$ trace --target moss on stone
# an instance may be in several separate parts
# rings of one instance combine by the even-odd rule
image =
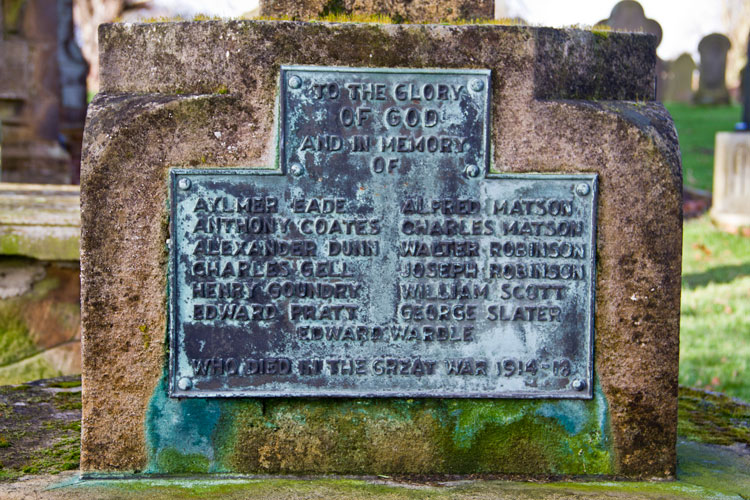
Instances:
[[[141,334],[141,338],[143,345],[144,349],[148,349],[151,343],[151,335],[149,331],[148,330],[148,326],[146,325],[141,325],[140,324],[139,329],[142,335]]]
[[[22,474],[56,474],[62,471],[76,469],[80,459],[80,391],[64,392],[70,389],[58,388],[51,389],[51,385],[63,385],[80,384],[80,377],[67,377],[58,379],[38,381],[32,384],[15,387],[4,386],[0,387],[0,432],[9,445],[3,449],[0,467],[0,480],[10,480]]]
[[[15,363],[0,367],[0,383],[5,384],[18,384],[32,380],[34,380],[57,377],[62,375],[61,371],[50,365],[45,358],[43,352]]]
[[[64,411],[69,410],[81,410],[81,401],[80,394],[76,392],[59,392],[54,395],[54,403],[56,407],[60,410]]]
[[[201,13],[199,13],[194,15],[192,20],[195,21],[218,21],[223,19],[219,16],[213,16]]]
[[[323,17],[331,15],[346,15],[351,13],[346,7],[344,0],[328,0],[323,7],[319,14],[320,17]]]
[[[321,22],[343,24],[410,24],[421,25],[432,24],[455,25],[468,25],[472,24],[483,25],[518,26],[527,25],[522,20],[510,18],[500,18],[496,19],[488,18],[444,20],[438,23],[431,21],[417,21],[403,17],[397,13],[391,16],[384,14],[370,14],[352,13],[343,8],[339,8],[335,6],[344,4],[338,0],[331,0],[315,17],[305,20],[312,23]],[[290,16],[280,15],[265,15],[249,17],[229,17],[209,16],[199,14],[190,19],[179,16],[160,16],[141,19],[140,23],[150,24],[195,22],[208,21],[238,21],[242,20],[275,22],[280,21],[300,21]],[[593,30],[593,28],[584,26],[576,29]]]
[[[678,477],[681,481],[702,487],[708,490],[726,495],[733,495],[729,498],[747,499],[750,491],[750,460],[745,445],[729,447],[684,440],[678,441]]]
[[[166,452],[178,462],[198,460],[197,455],[188,450],[203,442],[201,462],[212,472],[255,473],[307,473],[388,474],[393,475],[527,473],[532,469],[538,475],[571,474],[613,474],[613,461],[601,415],[605,414],[600,396],[593,401],[506,401],[411,399],[356,399],[346,400],[252,399],[211,401],[170,399],[160,393],[167,387],[163,381],[152,400],[146,431],[151,446],[149,472],[163,473],[162,454]]]
[[[176,448],[168,448],[159,452],[157,460],[158,468],[161,473],[170,474],[209,473],[209,461],[205,456],[195,453],[180,453]]]
[[[611,33],[612,33],[612,29],[607,25],[596,25],[592,27],[591,26],[590,30],[596,38],[608,39]]]
[[[399,19],[395,19],[385,15],[374,14],[370,15],[336,13],[330,12],[332,13],[322,14],[316,19],[311,19],[310,22],[348,23],[359,23],[382,24],[401,24],[406,22],[403,18]]]
[[[80,378],[72,380],[62,380],[50,383],[48,387],[57,388],[68,388],[79,387],[81,386],[81,382]]]
[[[2,258],[3,274],[13,272],[22,277],[9,280],[6,292],[10,296],[0,300],[0,384],[16,384],[27,381],[55,377],[63,374],[61,370],[70,365],[65,361],[58,363],[61,358],[60,354],[72,352],[63,347],[56,351],[46,351],[44,349],[58,347],[74,338],[80,327],[80,312],[77,270],[56,264],[46,264],[30,259]]]
[[[13,299],[0,302],[0,370],[4,367],[30,357],[39,351],[30,336],[28,328],[20,313],[18,306],[17,301]],[[0,376],[0,384],[4,380]]]
[[[576,498],[592,500],[616,499],[629,500],[674,500],[743,498],[737,495],[727,496],[718,490],[687,482],[589,482],[527,483],[507,481],[468,480],[436,484],[432,481],[397,482],[387,479],[310,478],[302,479],[236,479],[146,478],[141,480],[91,479],[83,482],[67,481],[43,497],[49,500],[76,498],[82,500],[118,499],[127,500],[132,499],[165,500],[174,498],[240,500],[251,498],[272,498],[276,500],[297,500],[305,498],[323,498],[333,500],[423,500],[449,499],[456,500],[557,500],[564,498]],[[730,478],[742,483],[740,472]]]
[[[678,432],[680,436],[691,440],[709,444],[728,445],[739,443],[750,445],[750,405],[732,399],[724,395],[685,387],[681,387],[678,412]]]
[[[38,451],[31,463],[23,467],[22,472],[30,474],[37,474],[41,472],[56,474],[62,471],[78,469],[80,459],[80,448],[79,450],[80,437],[74,434],[63,438],[54,443],[52,446]]]
[[[326,478],[311,480],[265,479],[261,480],[233,479],[193,480],[181,478],[173,479],[114,480],[77,482],[58,490],[61,498],[143,498],[147,492],[150,498],[298,498],[313,497],[360,499],[382,498],[403,499],[451,498],[494,499],[581,497],[585,498],[660,499],[727,498],[721,494],[735,498],[747,491],[750,483],[747,460],[738,448],[683,441],[679,444],[680,472],[677,482],[588,482],[584,483],[556,482],[543,484],[485,481],[456,483],[436,486],[433,478],[411,479],[405,483],[393,482],[391,477],[376,481]],[[13,424],[24,432],[13,431],[19,440],[28,439],[37,431],[60,433],[55,445],[26,448],[32,456],[19,465],[0,464],[0,481],[13,480],[26,473],[56,473],[76,467],[78,456],[77,436],[81,426],[77,420],[58,420],[53,415],[53,419],[28,426]],[[722,425],[746,428],[745,412],[747,405],[720,395],[682,387],[680,394],[681,409],[709,416],[719,407],[719,412],[729,418]],[[210,466],[208,457],[165,448],[159,458],[163,468],[174,474],[205,473]],[[9,402],[33,400],[41,409],[54,393],[40,391],[34,386],[0,387],[0,398],[11,398]],[[262,423],[261,419],[271,416],[275,412],[260,400],[239,400],[232,404],[238,412],[242,408],[251,422]],[[366,417],[372,410],[351,399],[347,403],[356,419],[351,418],[349,423],[356,428],[367,427]],[[388,453],[390,445],[399,441],[410,441],[412,435],[395,432],[388,436],[388,444],[382,446],[382,453]],[[45,387],[66,387],[80,384],[80,379],[67,378],[43,383]],[[399,409],[405,411],[434,401],[406,401]],[[448,413],[467,408],[467,400],[455,400]],[[11,444],[3,452],[12,451],[14,442],[4,430],[1,436]],[[575,430],[575,422],[558,420],[558,425]],[[468,434],[454,441],[465,445],[472,436]],[[469,411],[463,413],[464,419],[471,420],[478,416]],[[542,407],[541,414],[554,415],[551,409]],[[515,451],[521,453],[526,450],[520,442]],[[0,421],[8,409],[0,406]],[[693,416],[694,426],[700,427],[704,425]],[[571,409],[560,407],[558,411],[571,413]],[[432,425],[430,421],[419,421],[420,425]],[[80,397],[80,393],[73,392],[70,398]],[[700,432],[695,438],[700,439],[706,435]],[[274,427],[263,427],[270,433]],[[7,422],[0,425],[4,429],[8,428]]]
[[[60,237],[52,234],[40,235],[29,235],[22,232],[15,232],[11,229],[7,229],[0,234],[0,255],[21,255],[44,260],[79,260],[79,237],[73,233]]]
[[[367,473],[397,475],[419,475],[439,473],[475,474],[512,473],[531,470],[548,475],[585,474],[613,474],[613,459],[607,445],[609,438],[601,424],[585,414],[598,403],[530,401],[432,400],[337,400],[251,399],[211,402],[211,419],[199,418],[209,402],[198,400],[172,400],[162,397],[154,400],[168,401],[174,409],[186,404],[195,407],[175,419],[175,414],[159,412],[159,419],[170,414],[170,423],[182,431],[171,436],[173,440],[197,434],[191,427],[209,427],[212,460],[202,454],[180,452],[164,439],[152,452],[152,472],[187,473],[198,467],[203,471],[249,473]],[[679,432],[682,437],[700,442],[717,444],[750,443],[750,407],[725,396],[687,388],[680,388]]]
[[[3,31],[10,33],[14,33],[19,27],[21,14],[26,3],[26,0],[5,0],[0,7],[2,10],[2,16],[0,18],[3,22]]]

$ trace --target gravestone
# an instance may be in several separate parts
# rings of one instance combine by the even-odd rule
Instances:
[[[660,43],[662,38],[662,29],[659,23],[652,19],[646,17],[643,7],[636,0],[622,0],[615,5],[612,10],[608,19],[602,20],[595,24],[610,26],[613,30],[620,31],[642,33],[647,33],[655,36],[657,48]],[[657,100],[663,100],[663,92],[666,86],[665,77],[664,63],[661,59],[657,58],[656,72],[657,78],[657,84],[656,88],[657,96]]]
[[[740,131],[746,131],[750,129],[750,112],[748,104],[749,104],[747,95],[750,93],[750,80],[748,80],[748,73],[750,70],[750,63],[746,63],[740,71],[740,83],[739,88],[740,98],[742,105],[742,110],[741,121],[735,125],[735,130]]]
[[[714,160],[713,194],[711,212],[712,220],[721,228],[729,232],[750,235],[750,134],[744,132],[720,132],[716,134],[716,142]]]
[[[712,105],[729,104],[730,99],[725,80],[727,53],[731,45],[729,39],[723,34],[714,33],[706,36],[702,39],[698,47],[700,58],[699,66],[700,70],[699,87],[694,96],[694,102],[697,104]]]
[[[711,211],[712,220],[721,228],[732,233],[741,233],[750,237],[750,133],[750,97],[748,71],[748,64],[743,69],[741,81],[743,106],[742,121],[736,124],[735,132],[717,132],[714,163],[713,197]]]
[[[674,476],[681,247],[681,173],[676,134],[666,110],[654,100],[655,39],[641,35],[489,25],[438,26],[235,21],[101,26],[102,88],[89,107],[82,174],[83,476],[89,478],[128,474],[519,474],[529,477],[559,474],[654,478]]]
[[[495,0],[343,0],[339,2],[332,2],[325,0],[260,0],[260,11],[262,16],[273,17],[286,17],[297,20],[310,20],[330,14],[343,14],[359,16],[385,15],[397,22],[409,22],[418,23],[478,19],[493,19],[495,12]]]
[[[690,103],[693,97],[693,76],[696,66],[691,56],[687,53],[683,53],[675,60],[668,63],[668,75],[663,96],[663,101],[672,101]]]
[[[735,129],[739,131],[746,131],[750,130],[750,50],[750,38],[749,36],[747,49],[748,61],[741,71],[740,78],[740,89],[742,104],[742,112],[741,121],[737,123]]]
[[[5,124],[5,134],[3,140],[3,181],[39,183],[69,183],[78,175],[80,151],[86,106],[85,76],[87,67],[75,45],[70,0],[4,0],[3,5],[4,13],[0,46],[0,65],[5,69],[0,75],[0,118]],[[62,136],[66,146],[61,145]]]

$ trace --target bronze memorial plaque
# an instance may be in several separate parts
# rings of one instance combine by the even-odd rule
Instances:
[[[254,396],[541,398],[592,398],[597,175],[490,174],[489,70],[335,68],[282,66],[280,81],[277,169],[171,169],[170,350],[170,394],[175,397]]]

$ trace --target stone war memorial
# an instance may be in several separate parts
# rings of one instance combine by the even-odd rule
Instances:
[[[646,35],[479,24],[407,25],[270,21],[211,21],[101,25],[101,89],[89,107],[81,177],[83,405],[81,471],[84,478],[163,475],[342,475],[674,478],[675,472],[681,243],[681,171],[677,139],[670,116],[655,99],[655,37]]]

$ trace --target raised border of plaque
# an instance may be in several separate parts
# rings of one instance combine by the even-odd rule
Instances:
[[[296,176],[269,169],[171,169],[170,185],[172,237],[170,259],[171,311],[170,311],[171,349],[170,350],[170,395],[174,397],[466,397],[466,398],[560,398],[560,399],[589,399],[592,398],[597,174],[487,174],[486,179],[471,179],[472,191],[482,192],[484,197],[507,195],[511,200],[515,193],[556,192],[581,200],[586,275],[566,304],[575,308],[575,316],[566,317],[555,341],[542,335],[537,338],[536,353],[577,352],[570,365],[555,366],[555,359],[528,360],[511,357],[488,360],[483,378],[494,378],[505,383],[515,375],[524,377],[522,386],[473,387],[462,380],[461,367],[451,367],[446,359],[437,359],[432,378],[442,372],[443,383],[399,386],[394,377],[382,377],[386,359],[414,359],[414,348],[401,349],[399,353],[388,358],[387,350],[392,344],[386,341],[371,343],[370,352],[360,350],[359,359],[365,359],[363,352],[370,355],[363,367],[351,364],[346,383],[328,385],[332,378],[326,357],[343,360],[354,344],[361,346],[369,342],[350,341],[332,355],[321,342],[322,349],[300,349],[300,342],[287,318],[253,324],[252,338],[273,337],[270,352],[261,352],[263,348],[252,348],[253,367],[247,366],[249,358],[232,361],[231,366],[226,365],[228,357],[214,357],[213,367],[206,369],[202,375],[185,359],[186,346],[193,341],[185,334],[186,315],[190,312],[184,265],[190,261],[185,252],[186,236],[197,220],[180,207],[190,197],[186,193],[211,185],[201,193],[234,196],[252,191],[263,199],[271,197],[278,203],[278,216],[294,217],[288,204],[290,191],[300,189]],[[301,360],[319,359],[324,370],[300,384]],[[225,334],[226,323],[209,322],[199,343]],[[286,370],[287,383],[269,382],[275,375],[259,365],[257,360],[270,359],[275,364],[271,371]],[[354,268],[356,279],[382,279],[381,269]],[[527,338],[533,331],[514,324],[502,331],[505,336]],[[242,383],[244,369],[257,372],[253,377],[257,384]],[[393,318],[373,318],[371,315],[365,320],[377,325],[397,321]],[[376,372],[385,383],[371,384],[360,383]],[[232,346],[242,344],[236,328],[229,328]],[[503,329],[479,328],[472,336],[490,335]],[[538,383],[535,372],[548,370],[547,383]],[[398,302],[400,290],[397,276],[394,277],[393,299]],[[277,308],[283,316],[289,312],[289,300],[280,300],[284,308]],[[382,254],[395,256],[399,261],[396,245]],[[498,343],[485,342],[480,351],[491,350]],[[453,349],[451,359],[470,359]],[[510,324],[508,313],[491,313],[495,319],[506,314],[506,324]],[[322,249],[325,241],[317,239],[313,246]],[[480,243],[484,255],[489,251],[485,241]],[[390,238],[383,234],[381,243],[384,248]],[[476,364],[465,369],[469,372],[477,372]],[[492,295],[498,301],[499,283]],[[263,303],[268,305],[272,300],[267,294]],[[373,300],[371,289],[366,304]],[[281,367],[280,358],[290,363]],[[378,367],[372,361],[383,360]],[[488,308],[480,307],[484,316]]]

